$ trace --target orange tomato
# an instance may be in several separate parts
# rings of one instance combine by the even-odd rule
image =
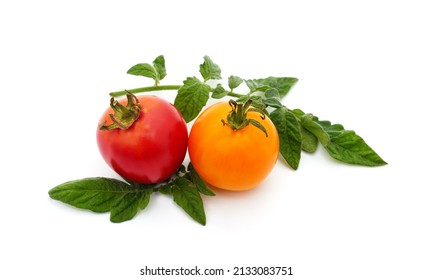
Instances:
[[[250,111],[246,113],[246,118],[255,120],[261,124],[265,129],[268,135],[257,127],[251,124],[234,131],[227,122],[227,117],[233,109],[228,102],[220,102],[211,106],[201,113],[191,128],[188,145],[189,154],[191,162],[197,172],[205,182],[212,186],[222,189],[234,191],[238,191],[247,190],[255,187],[268,176],[277,161],[279,149],[279,139],[277,131],[271,120],[266,116],[262,120],[263,114],[256,112]]]

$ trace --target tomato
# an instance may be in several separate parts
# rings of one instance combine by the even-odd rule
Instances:
[[[110,167],[126,180],[144,184],[151,184],[161,182],[174,174],[183,162],[187,150],[188,134],[186,124],[182,116],[176,108],[168,102],[155,96],[143,96],[137,97],[130,95],[128,99],[132,106],[127,110],[136,111],[135,119],[129,120],[130,114],[121,108],[127,108],[125,99],[117,102],[112,99],[111,108],[107,109],[101,118],[99,127],[97,131],[97,142],[101,155]],[[129,123],[129,128],[119,128],[109,115],[112,114]],[[117,106],[117,111],[113,110],[113,106]]]
[[[225,102],[220,102],[209,107],[199,115],[192,127],[189,137],[188,149],[191,162],[195,169],[204,181],[210,185],[222,189],[236,191],[246,190],[255,187],[268,176],[277,161],[279,149],[279,139],[277,131],[272,121],[261,113],[250,110],[245,113],[245,118],[256,121],[265,128],[266,133],[251,123],[243,127],[235,129],[228,123],[227,117],[233,110],[232,104]]]

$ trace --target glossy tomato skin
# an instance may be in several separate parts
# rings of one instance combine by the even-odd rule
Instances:
[[[241,129],[235,131],[231,129],[229,125],[222,122],[222,119],[226,120],[231,108],[228,102],[220,102],[211,106],[201,113],[193,125],[190,133],[188,146],[189,154],[192,164],[202,179],[212,186],[222,189],[234,191],[241,191],[250,189],[255,187],[268,176],[277,161],[279,149],[279,139],[277,131],[274,125],[268,117],[263,120],[258,112],[248,112],[246,117],[259,121],[266,129],[268,136],[267,138],[265,133],[251,124]]]
[[[151,184],[160,182],[168,178],[175,173],[183,161],[187,150],[188,134],[186,124],[178,110],[170,103],[156,96],[140,96],[138,98],[142,108],[140,115],[136,121],[126,130],[119,129],[107,130],[97,130],[97,143],[101,154],[104,160],[121,176],[127,180],[144,184]],[[101,118],[100,123],[105,121],[110,122],[109,114],[113,112],[112,108],[108,108]],[[126,103],[125,100],[121,100],[122,105]]]

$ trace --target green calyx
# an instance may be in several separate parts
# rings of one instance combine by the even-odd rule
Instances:
[[[229,103],[232,109],[230,113],[229,113],[227,117],[227,121],[222,119],[223,125],[229,125],[233,131],[239,130],[251,124],[252,125],[259,129],[268,137],[268,134],[265,128],[261,123],[254,119],[247,119],[247,112],[257,112],[261,114],[261,119],[265,120],[265,115],[263,111],[254,107],[250,107],[253,101],[249,99],[244,103],[238,103],[234,100],[230,100]]]
[[[114,113],[109,115],[113,123],[106,125],[106,121],[99,125],[99,129],[104,130],[112,130],[118,128],[124,130],[129,128],[135,121],[140,116],[141,110],[141,106],[137,97],[129,92],[127,95],[127,102],[126,106],[123,105],[116,100],[112,97],[110,101],[110,107],[113,109]]]

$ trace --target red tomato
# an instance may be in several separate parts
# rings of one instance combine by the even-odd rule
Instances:
[[[187,150],[188,134],[186,124],[182,116],[176,108],[168,102],[155,96],[141,96],[134,99],[139,100],[138,117],[129,128],[125,129],[117,128],[109,130],[103,130],[99,128],[97,131],[97,141],[100,152],[105,161],[121,176],[127,180],[144,184],[151,184],[160,182],[168,178],[175,173],[183,161]],[[108,108],[101,118],[100,124],[108,124],[112,123],[110,116],[113,112],[113,108]],[[119,101],[122,104],[126,104],[126,99]]]
[[[257,186],[271,171],[277,161],[279,149],[279,139],[277,131],[274,125],[268,117],[262,118],[263,114],[256,112],[248,111],[246,117],[260,123],[265,129],[268,135],[257,127],[251,124],[235,130],[231,128],[227,121],[227,116],[233,110],[228,102],[220,102],[207,108],[196,120],[190,132],[188,148],[191,162],[197,172],[203,180],[212,186],[227,190],[238,191],[250,189]]]

